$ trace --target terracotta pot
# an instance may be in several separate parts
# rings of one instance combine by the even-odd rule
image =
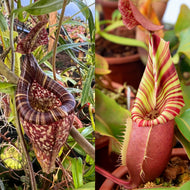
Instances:
[[[145,67],[141,61],[140,58],[139,54],[133,54],[135,55],[131,55],[124,57],[108,57],[110,58],[105,57],[109,65],[109,69],[112,71],[108,76],[115,82],[122,84],[125,82],[129,85],[133,86],[136,90],[137,89],[141,80],[142,76],[144,72]]]
[[[118,178],[121,178],[128,173],[127,167],[125,166],[121,166],[119,167],[112,172],[113,175]],[[172,150],[172,154],[171,157],[178,156],[183,159],[188,159],[187,155],[184,149],[182,148],[175,148]],[[106,179],[102,185],[101,184],[100,190],[112,190],[115,184],[115,183],[108,179]]]
[[[118,7],[118,1],[102,0],[98,0],[95,2],[101,4],[103,12],[104,18],[106,20],[111,20],[112,18],[112,14]]]

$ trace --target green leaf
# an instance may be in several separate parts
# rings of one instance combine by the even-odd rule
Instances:
[[[85,42],[83,43],[77,43],[69,44],[65,44],[58,46],[56,54],[57,53],[59,53],[66,50],[72,49],[72,48],[84,45],[87,45],[88,43],[89,42]],[[49,59],[53,56],[53,52],[52,51],[48,53],[39,61],[39,65],[40,64]],[[73,57],[75,58],[71,57],[73,59],[78,63],[79,63],[79,62],[76,57],[77,56]],[[84,67],[83,64],[82,66]]]
[[[100,22],[99,13],[96,9],[95,14],[95,18],[96,22],[95,23],[96,31],[98,34],[100,30],[101,32],[100,26]]]
[[[79,61],[74,52],[71,48],[70,49],[66,49],[65,51],[75,63],[79,64],[81,67],[82,68],[86,70],[88,70],[88,69],[84,63],[80,61]],[[62,46],[63,45],[68,43],[61,37],[59,37],[59,42]],[[70,39],[69,35],[67,34],[68,39]],[[72,44],[74,43],[72,42],[71,42]],[[65,30],[64,31],[67,33]]]
[[[177,52],[178,54],[182,54],[181,53],[185,55],[190,59],[190,27],[184,30],[179,33],[179,42],[180,40],[179,46]]]
[[[20,57],[23,55],[17,52],[15,52],[15,74],[18,76],[20,76],[21,69],[20,68]],[[11,69],[11,59],[12,55],[11,52],[9,52],[4,61],[4,64],[7,65],[8,68]]]
[[[82,190],[94,190],[95,188],[95,182],[90,182],[86,184],[79,188],[77,189]]]
[[[178,46],[175,45],[178,45],[179,41],[174,30],[168,30],[170,31],[165,31],[164,34],[164,39],[165,41],[169,41],[170,43],[169,44],[170,50],[172,53],[174,49],[175,50]]]
[[[95,164],[93,164],[90,168],[84,175],[85,179],[86,178],[94,174],[95,170]]]
[[[83,1],[77,0],[71,0],[71,2],[75,3],[78,7],[86,19],[88,19],[90,15],[90,10],[87,5],[82,2]]]
[[[106,32],[108,32],[122,26],[124,26],[123,21],[121,20],[117,20],[119,21],[115,21],[111,24],[107,26],[104,30]]]
[[[181,190],[186,190],[190,189],[190,181],[189,181],[185,183],[178,189]]]
[[[82,92],[81,105],[82,106],[89,101],[88,100],[90,94],[92,79],[93,81],[95,68],[94,66],[91,66],[89,69],[86,79],[84,83]]]
[[[79,188],[79,187],[83,186],[83,165],[82,160],[79,156],[78,158],[73,158],[72,161],[72,172],[73,180],[75,188]]]
[[[48,13],[56,11],[60,9],[61,7],[62,9],[63,0],[53,0],[55,1],[49,0],[38,0],[40,1],[36,1],[36,2],[24,7],[18,8],[20,9],[16,9],[11,13],[19,13],[25,11],[26,11],[31,14],[34,15],[39,15],[48,14]]]
[[[184,137],[189,143],[190,141],[190,109],[187,110],[182,114],[180,116],[176,116],[175,119],[176,125],[177,123],[178,128]]]
[[[182,90],[184,102],[185,102],[185,106],[182,108],[182,111],[184,111],[189,108],[190,108],[190,98],[189,100],[190,94],[190,86],[184,85],[182,82],[181,84]]]
[[[175,135],[177,139],[181,142],[186,152],[189,159],[190,159],[190,142],[187,141],[185,137],[184,139],[184,137],[181,133],[179,129],[176,127],[175,128]]]
[[[4,82],[0,82],[0,92],[7,93],[8,94],[12,94],[10,95],[14,94],[15,90],[15,86],[17,86],[15,84]]]
[[[6,19],[5,19],[3,14],[2,13],[1,11],[0,14],[0,28],[3,32],[7,30],[8,28],[6,21]]]
[[[141,41],[134,39],[123,37],[118,36],[111,34],[109,34],[105,32],[99,31],[99,33],[98,34],[107,40],[112,42],[115,43],[122,45],[135,46],[144,48],[146,50],[148,49],[145,43]]]
[[[18,15],[18,17],[19,21],[23,22],[27,21],[28,17],[29,17],[29,13],[27,13],[25,19],[23,16],[23,12],[20,12]],[[21,4],[21,0],[18,0],[17,3],[17,7],[18,9],[22,7]],[[30,0],[30,5],[32,2],[32,0]]]
[[[109,71],[109,67],[108,63],[105,58],[97,54],[96,53],[95,60],[95,74],[100,75],[105,75],[110,73],[111,71],[110,69]]]
[[[45,70],[44,72],[50,77],[53,79],[54,77],[53,76],[53,72],[51,71]],[[56,78],[60,81],[62,81],[62,79],[60,75],[58,74],[56,74]]]
[[[88,126],[90,127],[85,127],[83,131],[82,130],[81,135],[84,135],[82,136],[86,137],[91,134],[92,134],[93,130],[94,131],[92,126]]]
[[[95,116],[96,120],[95,119],[96,125],[96,131],[104,135],[112,137],[120,142],[122,133],[126,126],[125,126],[127,118],[128,117],[130,116],[130,112],[119,105],[114,100],[103,94],[100,90],[96,89],[95,91],[96,97],[96,112]]]
[[[182,5],[181,6],[181,7],[179,15],[174,28],[176,33],[178,33],[187,28],[190,26],[190,9],[184,4]]]
[[[90,9],[89,8],[90,12],[90,15],[88,19],[89,30],[90,34],[91,42],[94,42],[95,40],[95,26],[94,22],[93,15]]]

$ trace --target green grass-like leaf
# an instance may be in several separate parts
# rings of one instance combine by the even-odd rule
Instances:
[[[175,127],[175,135],[179,141],[180,141],[184,148],[186,152],[189,159],[190,159],[190,142],[187,141],[186,138],[185,138],[177,127]]]
[[[72,161],[72,172],[73,180],[75,188],[79,188],[79,187],[83,186],[83,165],[82,160],[79,156],[78,158],[73,158]]]
[[[98,32],[100,33],[98,34],[107,40],[112,42],[115,43],[122,45],[135,46],[144,48],[146,50],[148,49],[144,42],[134,39],[122,37],[111,34],[104,32],[100,31],[102,32]]]
[[[175,119],[176,122],[179,130],[180,130],[181,133],[188,142],[190,142],[190,109],[187,110],[182,114],[180,116],[176,116]]]
[[[94,95],[90,92],[91,88],[91,84],[94,77],[94,75],[95,67],[93,66],[92,65],[89,69],[86,79],[84,83],[83,89],[82,91],[81,106],[82,106],[86,103],[88,102],[89,96],[92,96]],[[94,99],[92,97],[90,98]]]
[[[24,7],[19,8],[14,10],[12,13],[16,13],[19,14],[21,12],[25,11],[33,15],[40,15],[47,14],[51,12],[57,11],[58,10],[62,7],[63,1],[64,0],[53,0],[55,1],[49,0],[38,0],[40,1],[36,1],[36,2]]]
[[[0,14],[0,28],[3,32],[7,30],[8,26],[7,27],[6,19],[5,19],[3,14],[2,13],[1,11]]]

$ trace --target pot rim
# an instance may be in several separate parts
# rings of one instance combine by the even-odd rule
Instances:
[[[113,65],[118,64],[122,64],[134,62],[140,60],[140,56],[139,53],[135,53],[137,54],[130,55],[123,57],[104,57],[108,63],[108,64]]]

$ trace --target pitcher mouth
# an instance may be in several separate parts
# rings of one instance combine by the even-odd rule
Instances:
[[[145,115],[144,118],[146,120],[153,120],[157,118],[157,116],[158,118],[160,114],[158,110],[155,109]]]
[[[138,126],[148,127],[154,126],[160,124],[164,124],[171,120],[175,119],[175,116],[179,114],[181,109],[184,105],[184,101],[179,79],[174,65],[172,61],[169,49],[169,43],[165,41],[155,34],[152,34],[149,41],[149,52],[147,64],[140,84],[138,90],[132,111],[131,113],[133,121],[137,122]]]

